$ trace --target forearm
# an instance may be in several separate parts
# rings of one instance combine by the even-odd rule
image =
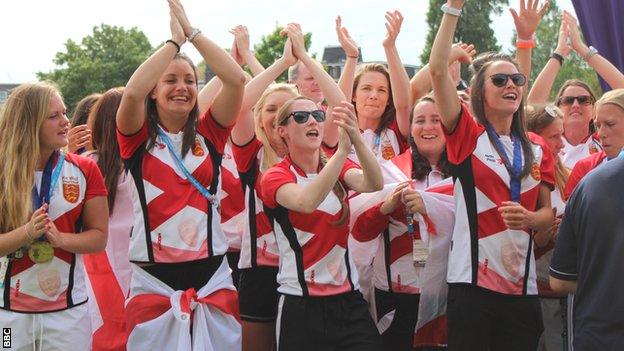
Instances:
[[[551,207],[549,206],[543,206],[538,210],[534,212],[529,212],[529,220],[528,224],[529,228],[538,231],[545,231],[551,227],[554,219]]]
[[[216,96],[221,89],[222,85],[221,81],[216,75],[202,88],[198,95],[198,106],[200,111],[200,115],[204,113],[212,104]]]
[[[555,278],[551,276],[550,279],[550,285],[552,290],[558,293],[563,294],[572,293],[576,293],[577,283],[577,281],[570,281],[562,280]]]
[[[0,234],[0,257],[6,256],[16,251],[20,248],[31,243],[33,241],[28,237],[26,225],[23,225],[11,231],[6,233]]]
[[[107,234],[101,230],[97,229],[92,229],[79,233],[60,233],[63,237],[62,241],[63,243],[60,248],[69,252],[80,254],[85,253],[91,253],[101,251],[105,249],[107,241]]]
[[[352,233],[353,237],[358,241],[365,242],[375,239],[382,233],[389,223],[389,216],[382,214],[380,209],[384,203],[380,203],[368,209],[357,218],[353,226]]]
[[[604,79],[607,84],[613,89],[617,89],[624,88],[624,74],[617,69],[614,65],[605,58],[599,54],[591,56],[587,62],[596,72],[600,77]]]
[[[258,75],[266,69],[262,66],[262,65],[258,60],[253,52],[250,51],[244,54],[243,53],[243,57],[252,74],[254,77]]]
[[[412,105],[414,105],[419,99],[427,94],[431,89],[431,79],[429,67],[429,64],[426,64],[413,76],[410,82],[411,98]]]
[[[131,100],[135,102],[143,104],[147,96],[152,90],[174,57],[177,52],[176,46],[170,43],[166,43],[154,53],[138,67],[129,80],[124,89],[124,100]]]
[[[338,84],[345,97],[349,97],[353,96],[353,86],[356,67],[358,58],[356,57],[347,57],[339,80]]]
[[[245,77],[242,70],[230,55],[211,40],[200,33],[194,39],[192,43],[197,49],[210,69],[221,80],[224,87],[230,86],[239,87],[243,87],[245,83]]]
[[[307,185],[299,192],[298,201],[297,201],[305,212],[310,213],[314,211],[325,199],[334,186],[345,162],[347,158],[347,153],[339,150],[331,157],[315,179]]]
[[[393,102],[396,110],[397,122],[399,129],[404,136],[409,135],[409,114],[411,106],[410,87],[409,78],[401,61],[395,45],[384,47],[388,63],[390,79],[390,84],[392,88]]]
[[[299,58],[306,67],[317,82],[327,101],[330,106],[338,106],[341,102],[346,100],[345,96],[333,79],[323,68],[306,53]]]
[[[287,62],[280,58],[274,62],[271,66],[261,72],[250,81],[245,87],[245,91],[241,108],[241,111],[250,110],[257,102],[268,86],[283,72],[288,68]]]
[[[519,68],[519,72],[525,75],[528,83],[530,80],[531,74],[532,52],[532,48],[517,48],[516,57],[518,64]],[[529,90],[524,89],[525,95]]]
[[[527,100],[529,104],[541,104],[547,102],[549,99],[549,95],[561,65],[559,63],[556,59],[550,58],[542,70],[537,77],[529,93]]]
[[[361,192],[371,192],[380,190],[383,186],[383,178],[380,165],[372,151],[364,142],[361,137],[354,141],[354,145],[355,151],[362,169],[363,175],[361,182],[358,186],[354,186],[354,190]]]

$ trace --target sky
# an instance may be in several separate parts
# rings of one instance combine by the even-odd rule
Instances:
[[[284,0],[182,0],[192,25],[201,29],[203,33],[223,47],[231,47],[233,38],[228,29],[241,23],[248,27],[252,47],[259,42],[262,36],[272,32],[276,25],[284,25],[290,22],[299,22],[305,32],[312,32],[312,45],[309,52],[322,56],[323,48],[328,45],[338,45],[334,21],[337,15],[341,15],[345,26],[360,47],[365,61],[386,61],[381,43],[385,35],[384,11],[399,9],[405,18],[396,44],[403,63],[420,65],[419,56],[425,44],[428,29],[425,21],[429,0],[304,0],[300,1]],[[52,1],[30,0],[14,1],[3,1],[0,5],[0,32],[2,36],[0,55],[0,83],[19,83],[36,80],[35,72],[42,71],[46,72],[56,68],[52,61],[56,52],[64,51],[64,42],[70,38],[78,42],[92,31],[93,27],[102,23],[130,28],[137,27],[146,34],[153,46],[170,38],[167,1],[163,0],[58,0]],[[499,42],[505,49],[510,46],[514,26],[510,13],[506,11],[499,17],[494,18],[493,28]],[[202,59],[192,46],[188,44],[182,48],[197,63]],[[574,11],[570,0],[558,0],[559,8]],[[518,8],[519,0],[510,0],[510,5]]]

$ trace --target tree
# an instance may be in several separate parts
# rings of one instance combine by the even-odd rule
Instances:
[[[535,33],[536,45],[532,52],[532,59],[531,80],[534,81],[549,59],[557,44],[559,29],[561,22],[561,13],[556,0],[550,0],[550,6],[549,10],[542,19]],[[596,94],[600,94],[602,91],[595,71],[588,66],[586,62],[571,50],[570,54],[565,60],[564,64],[560,69],[550,94],[550,99],[554,100],[557,92],[562,84],[569,79],[579,79],[589,84]],[[515,37],[512,41],[515,45]]]
[[[39,80],[48,80],[56,83],[62,92],[66,105],[72,110],[76,103],[83,97],[92,93],[105,91],[113,87],[125,85],[136,68],[149,56],[153,49],[144,33],[136,28],[126,29],[119,27],[102,24],[98,27],[94,27],[92,34],[83,38],[80,45],[69,38],[65,44],[65,52],[57,52],[53,61],[59,67],[47,73],[38,71],[37,76]]]
[[[280,35],[280,33],[283,28],[282,26],[276,25],[275,31],[261,38],[261,42],[255,45],[254,46],[255,54],[260,63],[266,68],[275,62],[279,58],[282,56],[285,43],[287,38]],[[310,48],[312,33],[308,32],[304,34],[304,43],[307,51]],[[275,81],[282,82],[287,80],[287,73],[285,72]]]
[[[478,53],[489,51],[500,51],[501,47],[498,44],[493,31],[490,26],[492,22],[491,17],[492,14],[501,14],[503,9],[502,5],[508,4],[508,0],[472,0],[466,2],[463,9],[463,13],[457,27],[454,37],[455,42],[462,41],[462,42],[474,44]],[[432,45],[438,30],[443,14],[440,8],[447,0],[429,0],[429,9],[427,15],[427,22],[429,29],[425,46],[420,58],[423,64],[428,63]]]

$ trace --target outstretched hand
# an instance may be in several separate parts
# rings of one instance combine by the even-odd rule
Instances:
[[[383,47],[393,47],[396,43],[396,39],[400,31],[403,20],[402,14],[397,10],[393,11],[389,11],[385,13],[386,22],[385,24],[387,31],[386,35],[383,41]]]
[[[295,23],[289,23],[279,34],[283,36],[286,35],[291,40],[292,46],[292,50],[295,56],[300,59],[307,54],[305,47],[304,35],[299,24]]]
[[[401,203],[403,195],[403,190],[409,186],[411,181],[410,180],[399,183],[396,187],[380,207],[380,212],[384,215],[388,215],[396,210]]]
[[[347,29],[342,26],[342,21],[340,16],[338,16],[335,21],[336,25],[335,29],[340,43],[347,57],[359,57],[359,50],[357,44],[351,37]]]
[[[228,31],[234,35],[234,40],[231,51],[231,55],[240,66],[242,66],[247,63],[245,59],[250,52],[250,44],[248,31],[246,26],[238,25]]]
[[[541,7],[539,5],[540,0],[520,0],[520,14],[514,9],[510,7],[510,11],[513,18],[519,40],[531,40],[544,14],[548,11],[549,5],[549,0],[545,0]]]
[[[282,56],[282,60],[283,60],[287,63],[289,67],[294,65],[296,64],[298,59],[297,58],[293,53],[292,43],[290,39],[291,38],[288,38],[285,43],[283,52]]]
[[[563,20],[567,25],[569,29],[569,35],[571,43],[573,49],[579,56],[584,57],[588,49],[587,45],[585,43],[581,37],[581,35],[576,18],[575,18],[568,12],[564,10]]]
[[[181,0],[168,0],[170,10],[175,16],[178,20],[183,30],[185,37],[189,37],[194,29],[191,25],[188,19],[185,11],[180,1]]]
[[[172,40],[180,46],[181,46],[185,43],[186,39],[186,37],[183,30],[181,25],[180,25],[179,21],[171,9],[170,10],[170,27],[172,38]]]
[[[557,46],[554,52],[555,52],[564,57],[568,56],[570,52],[570,47],[568,43],[568,39],[570,36],[570,29],[568,23],[563,19],[564,15],[563,13],[561,23],[559,30],[559,35],[558,39]]]

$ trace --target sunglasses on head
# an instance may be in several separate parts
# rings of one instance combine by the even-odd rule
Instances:
[[[503,87],[507,85],[510,78],[515,86],[524,86],[526,83],[526,78],[523,74],[519,73],[509,74],[500,73],[489,76],[492,82],[496,87]]]
[[[292,116],[295,122],[299,124],[303,124],[307,122],[311,115],[318,123],[325,121],[325,112],[321,110],[315,110],[313,111],[294,111],[289,114],[287,118],[284,119],[281,123],[281,125],[285,125],[290,117]]]
[[[593,103],[593,98],[589,95],[584,95],[580,96],[563,96],[559,98],[559,104],[561,105],[568,106],[573,104],[575,100],[578,101],[579,106],[580,105],[589,105]]]

